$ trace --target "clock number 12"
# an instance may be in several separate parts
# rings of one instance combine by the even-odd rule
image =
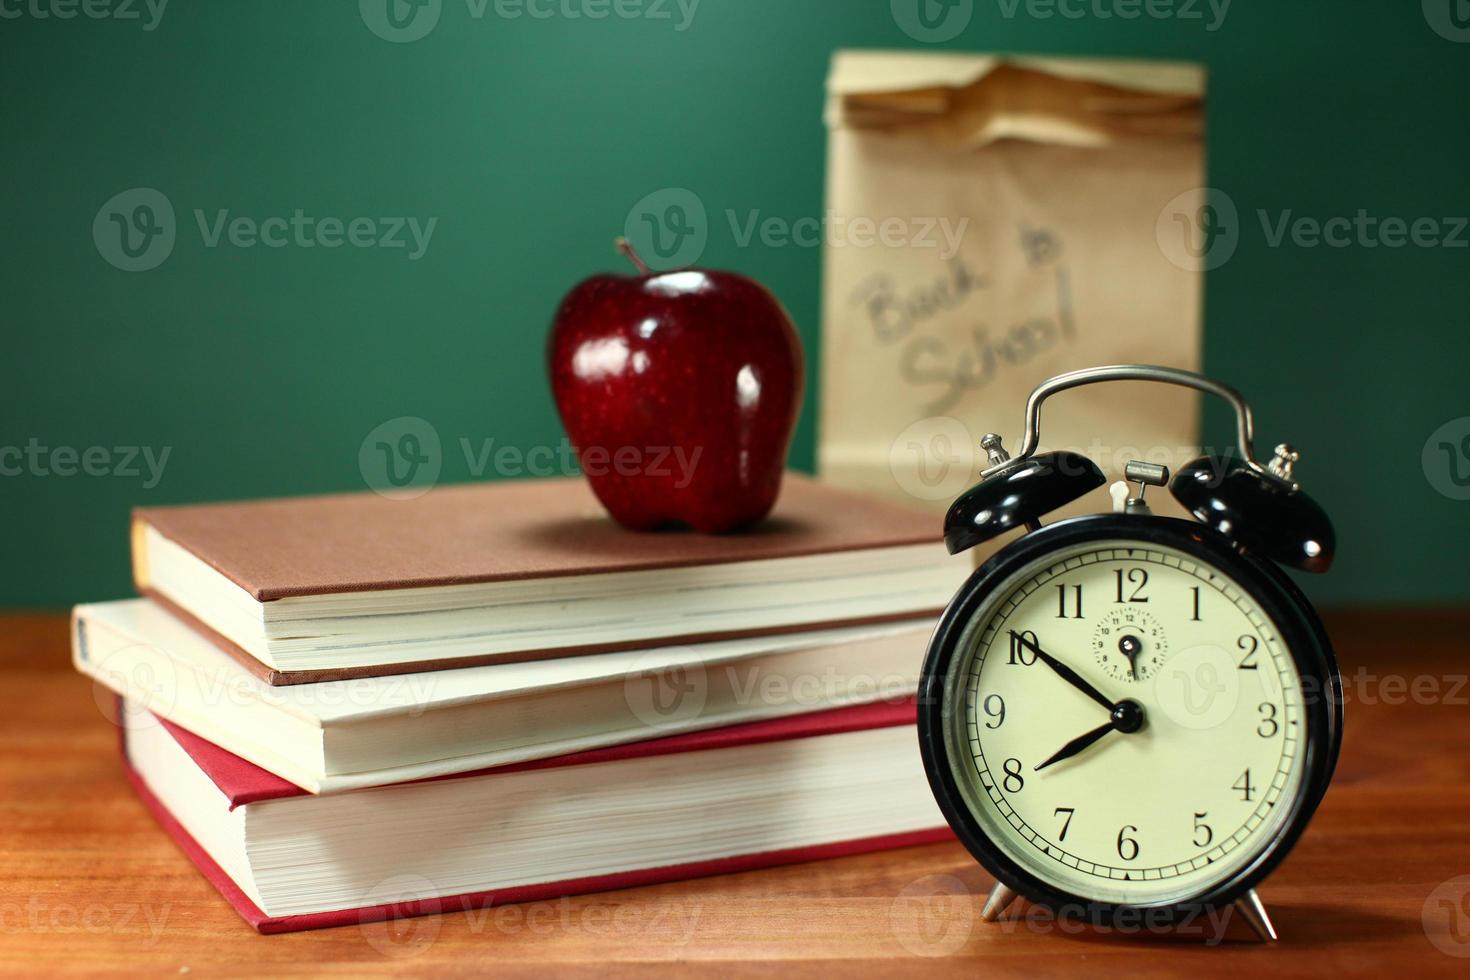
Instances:
[[[1116,602],[1146,603],[1150,601],[1143,593],[1149,581],[1149,576],[1146,569],[1136,567],[1127,570],[1125,579],[1125,572],[1121,568],[1115,570],[1116,588]],[[1125,592],[1125,580],[1127,585],[1132,585],[1131,592]]]

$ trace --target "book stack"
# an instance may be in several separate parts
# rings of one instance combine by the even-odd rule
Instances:
[[[947,835],[918,760],[912,702],[928,631],[969,568],[946,555],[933,519],[791,475],[771,520],[736,535],[632,534],[608,520],[581,479],[441,487],[411,501],[368,494],[145,509],[134,514],[131,556],[140,599],[78,606],[72,618],[75,666],[118,697],[126,769],[143,802],[238,912],[262,933],[567,895],[916,843]]]

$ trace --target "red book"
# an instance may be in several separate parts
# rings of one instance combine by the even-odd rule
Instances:
[[[155,817],[244,919],[261,933],[294,931],[537,900],[745,870],[947,839],[949,832],[930,795],[914,736],[914,704],[910,701],[851,707],[645,741],[511,766],[328,796],[316,796],[146,712],[127,708],[123,747],[131,781]]]

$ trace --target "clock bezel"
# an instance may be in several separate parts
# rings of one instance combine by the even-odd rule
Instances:
[[[1243,552],[1219,532],[1194,522],[1148,515],[1106,514],[1066,519],[1031,532],[1003,547],[972,574],[945,610],[931,638],[919,685],[918,731],[923,764],[940,809],[964,846],[998,881],[1029,900],[1057,911],[1086,910],[1088,917],[1107,924],[1144,909],[1160,925],[1193,919],[1203,909],[1226,907],[1254,887],[1278,866],[1301,836],[1328,787],[1340,749],[1342,732],[1341,677],[1326,629],[1301,591],[1275,566]],[[1219,570],[1239,584],[1272,622],[1302,678],[1305,737],[1302,779],[1278,832],[1232,875],[1185,899],[1141,904],[1104,902],[1074,894],[1043,879],[1011,858],[987,835],[957,781],[943,718],[945,685],[967,627],[1003,582],[1051,553],[1096,541],[1121,540],[1176,549]]]

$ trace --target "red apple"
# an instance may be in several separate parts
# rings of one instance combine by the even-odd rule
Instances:
[[[565,297],[554,319],[548,343],[549,372],[555,401],[585,474],[600,501],[621,525],[642,531],[679,523],[705,533],[725,532],[756,523],[769,513],[777,498],[803,388],[803,357],[799,338],[785,310],[768,290],[748,277],[729,272],[692,269],[652,273],[624,241],[617,244],[640,271],[634,276],[599,275],[582,282]]]

